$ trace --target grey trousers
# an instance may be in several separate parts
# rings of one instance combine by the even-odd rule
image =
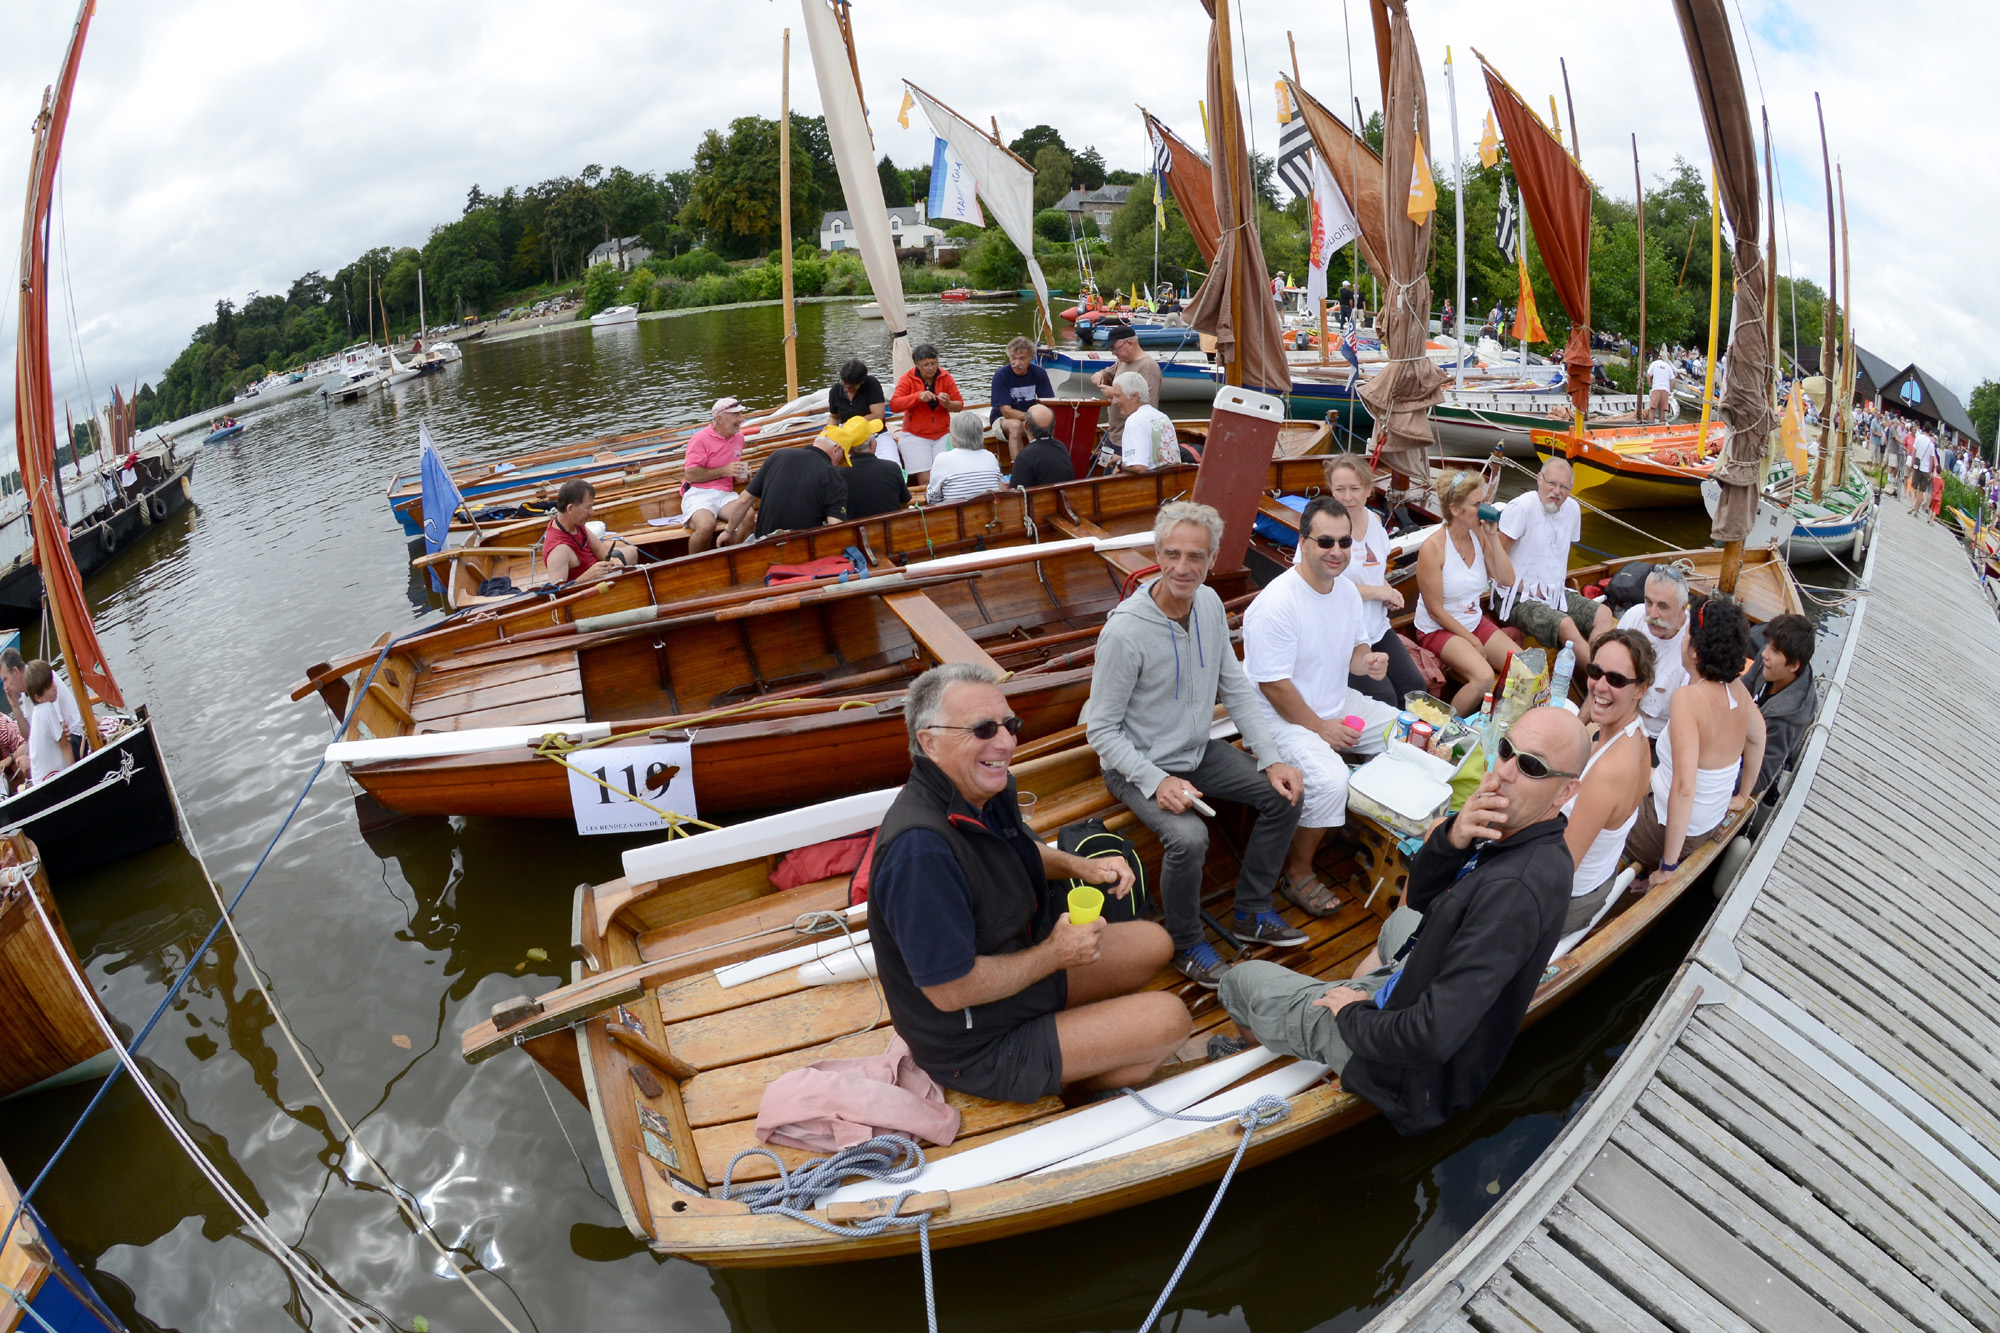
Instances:
[[[1268,1049],[1326,1065],[1337,1077],[1353,1055],[1339,1032],[1335,1013],[1314,1003],[1334,987],[1345,986],[1373,996],[1401,969],[1402,963],[1390,961],[1422,919],[1421,914],[1400,906],[1386,922],[1376,947],[1385,964],[1377,970],[1346,981],[1329,981],[1263,961],[1240,962],[1231,967],[1221,980],[1218,996],[1241,1031]]]
[[[1226,742],[1211,740],[1193,770],[1174,774],[1193,783],[1212,807],[1218,799],[1248,805],[1258,814],[1241,859],[1235,902],[1236,910],[1252,916],[1271,907],[1273,891],[1299,817],[1299,806],[1274,790],[1254,758]],[[1163,862],[1159,888],[1167,929],[1177,951],[1192,948],[1204,939],[1199,906],[1209,838],[1208,827],[1198,812],[1170,813],[1121,775],[1107,768],[1104,773],[1107,789],[1153,831],[1163,846]]]

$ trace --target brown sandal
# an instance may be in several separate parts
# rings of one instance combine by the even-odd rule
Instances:
[[[1278,887],[1285,898],[1312,916],[1324,918],[1336,914],[1344,904],[1319,875],[1314,873],[1307,876],[1303,882],[1296,883],[1288,876],[1281,877]]]

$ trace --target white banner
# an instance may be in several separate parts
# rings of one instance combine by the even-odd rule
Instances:
[[[983,227],[985,222],[977,200],[975,180],[967,167],[952,151],[948,142],[940,137],[935,139],[928,205],[929,220],[937,227],[959,222]]]
[[[1309,268],[1307,291],[1312,310],[1327,297],[1327,276],[1333,257],[1342,248],[1360,236],[1360,229],[1351,206],[1319,155],[1316,151],[1313,155],[1313,188],[1308,246]]]
[[[666,831],[668,822],[632,798],[639,797],[651,805],[689,819],[697,816],[690,742],[665,742],[639,745],[608,746],[571,753],[567,775],[577,832],[586,835]]]

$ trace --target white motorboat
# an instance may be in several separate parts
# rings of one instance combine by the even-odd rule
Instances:
[[[856,312],[859,318],[880,320],[884,317],[878,303],[868,302],[856,306]]]
[[[605,327],[636,323],[639,313],[637,307],[629,305],[621,305],[605,309],[592,316],[590,321],[593,327]]]

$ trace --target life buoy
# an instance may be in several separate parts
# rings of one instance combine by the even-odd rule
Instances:
[[[146,506],[154,521],[163,520],[167,515],[169,507],[168,502],[165,497],[156,493],[147,500]]]
[[[98,534],[99,545],[103,554],[108,556],[117,550],[117,536],[111,522],[107,520],[99,525]]]

